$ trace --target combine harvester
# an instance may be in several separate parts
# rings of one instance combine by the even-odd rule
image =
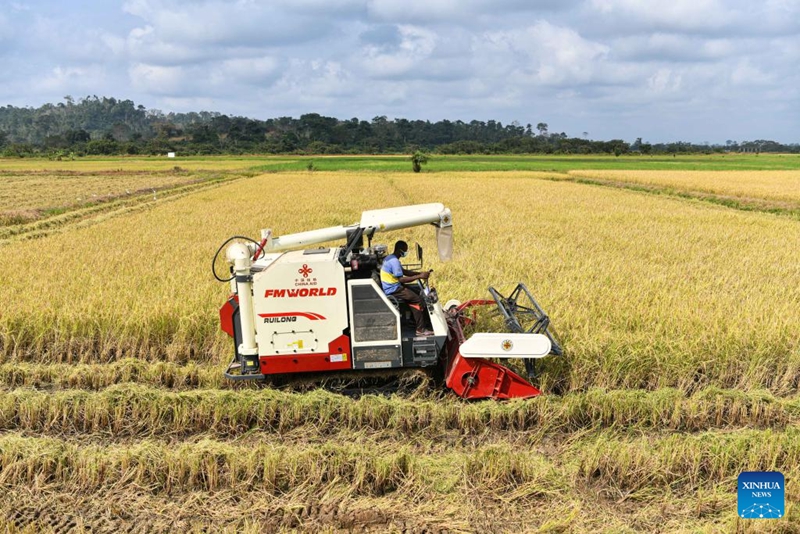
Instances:
[[[231,277],[222,279],[214,269],[214,277],[230,284],[232,293],[220,310],[221,328],[234,339],[234,357],[224,376],[232,380],[265,380],[272,377],[311,377],[355,374],[399,374],[410,369],[432,371],[455,393],[465,399],[493,399],[530,398],[541,394],[528,380],[490,359],[523,358],[530,381],[535,377],[535,359],[562,354],[562,348],[549,326],[549,319],[522,283],[506,298],[490,287],[491,300],[449,301],[442,307],[435,290],[419,279],[417,285],[433,335],[417,336],[407,304],[386,296],[380,284],[379,272],[388,246],[372,244],[374,234],[428,224],[435,226],[440,260],[449,261],[452,255],[452,219],[450,210],[437,203],[364,211],[359,223],[273,237],[271,230],[262,230],[261,242],[240,236],[230,237],[217,251],[211,269],[225,246]],[[496,304],[511,333],[475,333],[467,340],[463,330],[475,320],[466,313],[471,307]],[[309,247],[334,240],[346,240],[346,245],[326,248]],[[418,264],[413,267],[422,269],[423,248],[416,244]]]

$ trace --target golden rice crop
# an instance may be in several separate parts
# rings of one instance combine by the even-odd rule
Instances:
[[[350,531],[363,527],[400,532],[731,531],[742,527],[735,519],[735,477],[745,469],[778,469],[791,481],[798,477],[800,348],[800,270],[797,220],[629,191],[554,180],[555,175],[521,172],[429,175],[300,172],[265,175],[158,201],[138,211],[107,212],[84,226],[64,220],[57,235],[0,244],[0,519],[0,530],[117,530]],[[543,388],[566,392],[525,401],[468,403],[446,396],[349,398],[322,391],[299,393],[225,383],[221,372],[234,347],[218,329],[217,310],[228,290],[210,276],[210,260],[219,243],[234,233],[257,237],[259,228],[271,227],[279,234],[353,222],[367,209],[440,200],[454,211],[457,257],[450,265],[437,262],[430,227],[376,236],[388,245],[400,237],[423,244],[441,299],[485,297],[488,284],[507,292],[519,280],[527,283],[552,318],[567,347],[567,357],[543,363]],[[181,161],[143,158],[119,163],[123,173],[147,169],[165,173]],[[234,158],[194,162],[198,169],[246,169],[254,160]],[[789,483],[787,521],[776,522],[773,531],[789,531],[798,518],[797,489]],[[56,173],[75,162],[23,162]],[[85,170],[105,172],[119,160],[95,160]],[[495,324],[481,315],[479,327]]]
[[[463,297],[477,294],[489,284],[509,288],[511,282],[524,279],[552,318],[567,345],[572,387],[647,388],[674,386],[687,390],[712,384],[722,387],[765,387],[787,393],[795,391],[800,375],[800,340],[796,333],[800,318],[800,289],[794,284],[800,277],[800,248],[789,246],[800,238],[800,227],[792,220],[636,193],[574,184],[574,188],[528,180],[525,174],[512,176],[487,174],[472,184],[458,176],[436,177],[438,196],[453,209],[458,241],[455,263],[441,267],[445,274],[436,277],[440,295]],[[405,180],[400,189],[417,203],[428,196],[425,177]],[[468,218],[459,229],[458,215]]]
[[[0,350],[7,361],[100,363],[131,356],[153,361],[222,363],[230,357],[233,343],[217,330],[217,308],[225,299],[227,287],[212,280],[209,261],[218,244],[234,233],[257,237],[260,227],[270,227],[278,234],[358,221],[361,210],[440,200],[453,210],[456,233],[456,261],[442,265],[435,259],[432,230],[420,228],[378,236],[377,242],[391,243],[396,239],[418,240],[427,247],[436,286],[442,299],[484,297],[489,284],[507,291],[518,281],[525,281],[551,316],[568,349],[565,360],[549,360],[543,377],[545,388],[564,381],[568,390],[591,387],[695,390],[710,385],[724,388],[767,389],[782,395],[795,391],[800,375],[800,349],[797,332],[800,315],[800,249],[786,244],[800,242],[800,226],[793,220],[617,190],[537,179],[540,175],[526,172],[410,175],[305,172],[263,175],[157,205],[152,209],[32,242],[7,244],[0,265],[6,283],[0,289],[1,300],[11,304],[0,317]]]
[[[637,184],[659,188],[666,188],[681,192],[706,194],[737,199],[749,204],[788,209],[800,209],[800,171],[794,170],[750,171],[727,171],[651,170],[574,170],[567,173],[572,177],[628,184]]]

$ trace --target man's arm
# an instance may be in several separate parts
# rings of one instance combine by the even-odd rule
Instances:
[[[403,276],[398,279],[401,284],[406,284],[414,281],[423,279],[428,280],[430,273],[426,271],[427,272],[417,273],[412,271],[408,271],[403,269]]]

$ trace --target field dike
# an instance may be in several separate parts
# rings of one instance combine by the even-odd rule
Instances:
[[[800,400],[778,399],[765,392],[748,393],[710,388],[688,396],[672,388],[652,392],[591,390],[562,397],[546,396],[527,401],[466,403],[457,399],[407,399],[400,397],[365,396],[357,400],[319,390],[303,394],[270,389],[229,391],[209,390],[174,392],[132,384],[123,384],[99,391],[68,390],[49,392],[21,389],[0,393],[0,430],[62,435],[91,434],[121,438],[165,435],[175,437],[204,433],[223,438],[233,438],[257,431],[282,433],[298,429],[313,429],[315,434],[335,434],[346,430],[355,431],[387,432],[398,439],[410,434],[429,436],[455,431],[465,435],[490,436],[492,432],[532,432],[532,437],[605,428],[632,430],[697,432],[712,428],[784,428],[800,421]]]

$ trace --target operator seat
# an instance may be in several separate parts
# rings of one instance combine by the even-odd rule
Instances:
[[[411,309],[408,303],[393,294],[391,295],[385,295],[391,304],[398,310],[401,319],[401,323],[411,328],[414,328],[414,322]],[[372,278],[380,289],[382,287],[379,270],[373,270],[372,274]]]

